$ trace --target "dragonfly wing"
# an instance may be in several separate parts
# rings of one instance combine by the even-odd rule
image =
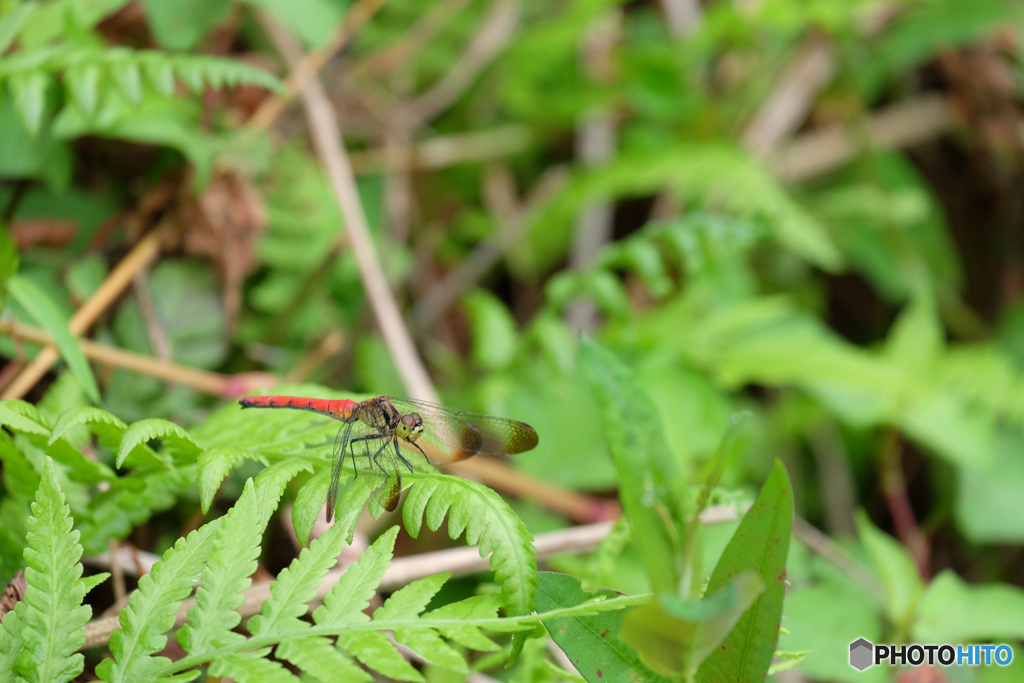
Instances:
[[[331,476],[327,499],[326,521],[330,522],[333,518],[336,505],[340,481],[340,476],[345,456],[349,448],[354,423],[346,423],[338,432],[335,441],[332,460]]]
[[[393,399],[393,403],[404,413],[413,412],[419,413],[423,421],[425,431],[436,444],[429,444],[423,437],[414,444],[420,446],[431,462],[437,464],[462,460],[478,454],[497,456],[502,456],[529,451],[539,443],[537,432],[524,422],[463,411],[452,410],[430,402],[412,399]]]

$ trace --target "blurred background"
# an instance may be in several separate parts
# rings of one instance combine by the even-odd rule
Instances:
[[[882,671],[855,672],[844,659],[849,641],[995,642],[1024,640],[1024,286],[1023,7],[1005,0],[648,0],[467,0],[31,2],[0,0],[0,218],[8,231],[0,255],[9,290],[0,341],[2,396],[34,402],[52,421],[69,407],[95,402],[127,422],[159,416],[193,429],[227,402],[285,381],[364,395],[411,396],[530,423],[540,434],[539,448],[508,460],[526,478],[508,497],[535,534],[614,515],[616,478],[599,410],[576,360],[578,336],[595,338],[630,367],[655,406],[674,458],[696,487],[735,412],[749,411],[714,502],[725,506],[750,501],[779,457],[793,480],[797,516],[780,650],[811,652],[778,680],[886,680]],[[646,590],[642,563],[627,551],[606,574],[608,587],[627,592]],[[165,503],[150,545],[197,509],[194,496]],[[1011,670],[978,669],[954,680],[1017,681]],[[548,566],[575,572],[584,560],[562,558]],[[38,349],[55,338],[63,361]]]

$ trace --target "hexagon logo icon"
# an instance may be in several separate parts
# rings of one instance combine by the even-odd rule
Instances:
[[[873,644],[864,638],[860,638],[855,641],[851,642],[849,653],[849,665],[860,671],[864,671],[873,664]]]

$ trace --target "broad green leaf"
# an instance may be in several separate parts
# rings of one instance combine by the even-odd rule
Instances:
[[[665,676],[690,678],[711,653],[718,649],[732,629],[762,591],[763,585],[754,569],[741,570],[721,591],[696,599],[690,599],[669,595],[658,596],[650,603],[629,610],[624,617],[620,638],[636,650],[645,664],[656,672]]]
[[[470,322],[473,340],[472,347],[472,355],[475,363],[484,369],[495,371],[508,365],[516,352],[518,340],[515,321],[505,304],[492,294],[481,290],[475,290],[464,298],[463,302]]]
[[[673,594],[678,590],[683,571],[681,566],[684,510],[683,475],[668,446],[656,411],[629,369],[611,353],[592,341],[583,338],[580,343],[580,358],[590,377],[601,412],[608,441],[619,475],[620,496],[624,511],[631,523],[655,593]]]
[[[6,307],[9,283],[17,271],[20,259],[17,248],[9,231],[4,223],[0,222],[0,306]]]
[[[667,680],[649,670],[641,661],[636,651],[620,639],[625,611],[610,611],[591,616],[546,620],[544,624],[552,638],[587,681],[615,681],[640,680],[658,683]],[[594,592],[584,591],[579,580],[571,576],[548,572],[540,572],[536,601],[538,611],[546,611],[580,604],[597,596],[614,597],[618,594],[607,589]]]
[[[98,387],[91,369],[74,338],[69,331],[67,323],[57,306],[49,297],[44,290],[29,279],[14,275],[8,284],[11,295],[32,316],[33,321],[49,333],[60,353],[90,399],[96,402],[100,400]]]
[[[913,626],[914,641],[926,643],[963,643],[981,640],[996,641],[1003,639],[1018,640],[1024,638],[1024,590],[1007,584],[973,585],[967,584],[951,570],[944,570],[929,583],[918,606],[917,618]]]
[[[762,682],[770,666],[779,636],[785,587],[786,567],[793,515],[792,489],[783,465],[777,460],[773,469],[756,500],[747,512],[713,572],[708,585],[708,593],[712,595],[722,589],[744,570],[752,569],[756,571],[765,588],[754,604],[741,618],[720,647],[714,650],[697,671],[697,683],[711,683],[722,680],[744,683]]]

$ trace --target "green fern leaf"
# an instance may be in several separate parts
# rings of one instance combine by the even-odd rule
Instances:
[[[109,648],[114,658],[105,660],[98,665],[97,674],[105,681],[129,683],[133,681],[151,680],[172,663],[168,658],[151,656],[165,647],[167,639],[166,633],[173,627],[175,615],[182,602],[191,592],[210,552],[213,539],[223,522],[222,518],[208,523],[178,541],[153,568],[151,572],[140,579],[138,588],[132,593],[128,604],[120,613],[121,629],[111,635]]]
[[[10,611],[4,616],[0,625],[0,671],[14,672],[22,645],[23,624],[16,609]]]
[[[188,613],[189,622],[178,632],[178,639],[183,648],[192,655],[204,655],[219,647],[239,644],[245,637],[232,631],[240,622],[242,616],[234,610],[244,601],[244,592],[251,584],[251,576],[256,569],[262,534],[265,524],[261,525],[255,486],[250,480],[236,503],[225,517],[214,541],[207,565],[202,574],[202,584],[196,594],[197,603]]]
[[[111,538],[124,538],[139,524],[149,518],[154,511],[168,509],[175,503],[177,495],[192,482],[186,470],[178,471],[159,471],[137,470],[131,476],[115,479],[109,490],[94,497],[91,515],[82,522],[82,543],[88,553],[92,554],[103,551]]]
[[[324,598],[324,603],[313,612],[313,620],[318,624],[361,624],[370,620],[362,611],[368,607],[391,560],[398,527],[394,526],[384,533],[352,564],[338,582]]]
[[[127,425],[117,417],[101,409],[93,407],[82,407],[63,413],[57,420],[53,428],[50,438],[51,444],[69,431],[84,424],[91,433],[95,435],[103,446],[112,452],[117,451]]]
[[[320,637],[309,637],[282,642],[276,649],[277,657],[287,660],[305,672],[325,681],[344,681],[354,683],[370,683],[374,678],[357,665],[348,657],[336,648],[329,639]]]
[[[398,680],[414,683],[421,683],[426,679],[401,656],[388,638],[382,633],[378,631],[343,631],[338,638],[338,643],[353,655],[358,661],[388,677]]]
[[[101,69],[94,63],[87,62],[81,65],[70,68],[65,72],[64,80],[71,100],[76,104],[87,117],[93,115],[97,108],[99,99]]]
[[[174,77],[174,70],[172,64],[167,60],[156,54],[151,54],[143,57],[142,62],[142,68],[148,80],[160,94],[169,97],[173,95],[175,86]]]
[[[224,479],[230,470],[251,457],[249,452],[243,449],[227,446],[209,448],[202,452],[198,459],[197,481],[200,494],[201,508],[204,514],[209,512],[214,497],[220,489]]]
[[[468,673],[469,669],[466,663],[464,656],[445,642],[434,629],[410,627],[406,628],[398,628],[394,630],[395,639],[408,647],[435,665],[449,669],[462,674]]]
[[[4,17],[0,18],[0,55],[4,54],[14,41],[29,15],[36,7],[31,4],[23,4],[9,11]]]
[[[219,656],[212,660],[209,669],[209,673],[214,676],[229,677],[234,680],[244,683],[248,682],[261,683],[290,683],[300,680],[281,665],[268,657],[271,648],[261,648],[257,650],[235,653]]]
[[[30,681],[67,681],[83,672],[84,658],[78,651],[85,642],[84,627],[91,615],[91,609],[81,604],[86,592],[80,560],[82,549],[62,493],[58,486],[53,462],[49,459],[45,462],[43,475],[29,521],[28,546],[25,551],[27,587],[24,600],[16,606],[22,631],[22,648],[15,670]]]
[[[7,80],[8,86],[12,93],[15,106],[25,128],[33,136],[38,134],[42,125],[45,106],[46,90],[50,79],[42,72],[13,73]]]
[[[459,622],[474,620],[491,620],[497,618],[499,604],[493,596],[480,595],[441,607],[425,614],[425,618],[432,620],[451,620],[451,625],[438,627],[439,632],[446,638],[465,647],[484,652],[501,650],[500,646],[484,635],[478,627]]]
[[[178,463],[182,464],[196,461],[201,450],[184,429],[177,425],[166,420],[151,418],[133,423],[124,433],[116,458],[116,464],[119,469],[130,455],[136,455],[139,447],[154,439],[159,439],[163,442],[166,451],[179,455],[176,459]]]
[[[141,102],[143,94],[142,87],[142,77],[140,65],[136,60],[117,60],[111,62],[109,67],[111,76],[127,100],[133,104]],[[116,52],[110,50],[116,57],[121,54],[120,49]]]
[[[41,415],[36,407],[23,401],[6,400],[0,402],[0,424],[17,433],[23,434],[31,444],[51,456],[55,460],[68,468],[69,474],[74,480],[87,483],[94,483],[113,480],[116,476],[110,468],[103,464],[87,458],[64,439],[53,440],[51,430],[45,418]]]
[[[415,538],[419,534],[421,516],[425,515],[428,527],[437,531],[447,511],[449,535],[455,539],[465,530],[467,543],[478,546],[482,557],[491,556],[491,565],[503,602],[511,615],[524,615],[533,611],[533,600],[537,585],[535,550],[532,535],[503,499],[487,486],[463,478],[432,473],[418,477],[415,485],[411,487],[403,508],[403,519],[409,533]]]
[[[271,586],[272,598],[263,601],[261,614],[253,616],[248,623],[248,629],[254,637],[288,629],[308,628],[309,624],[301,619],[307,612],[306,603],[312,600],[323,578],[337,562],[337,556],[348,541],[349,530],[342,524],[334,524],[321,536],[300,552],[299,556],[279,574],[278,579]]]
[[[311,469],[309,463],[299,460],[289,460],[280,462],[261,471],[255,481],[258,498],[258,510],[266,519],[261,521],[261,526],[266,526],[272,513],[277,510],[278,505],[285,488],[299,473]]]
[[[382,621],[414,619],[422,612],[451,576],[449,573],[440,573],[416,580],[395,592],[374,613],[374,619]]]

